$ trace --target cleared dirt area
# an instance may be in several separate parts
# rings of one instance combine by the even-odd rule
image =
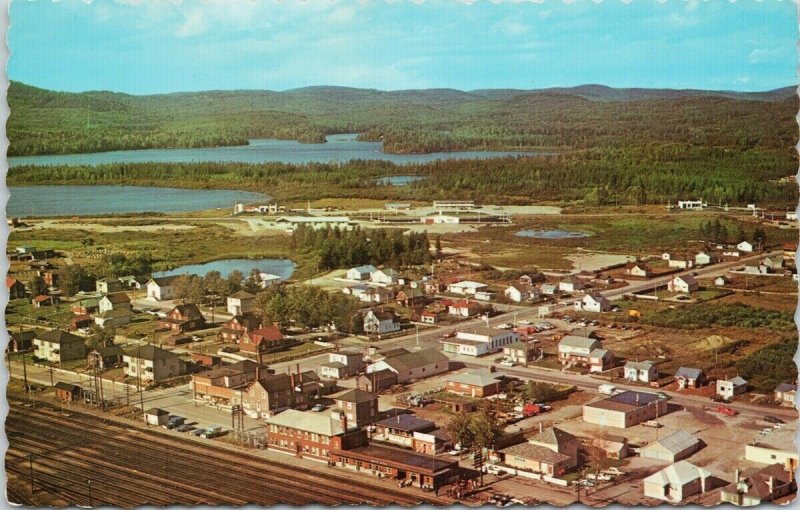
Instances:
[[[180,223],[168,223],[148,225],[138,225],[110,224],[94,223],[90,221],[80,222],[57,220],[41,220],[37,221],[30,221],[31,229],[68,230],[84,230],[92,232],[105,233],[114,233],[122,231],[148,232],[169,231],[178,231],[191,230],[197,228],[193,225]]]

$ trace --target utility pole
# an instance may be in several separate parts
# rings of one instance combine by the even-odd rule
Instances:
[[[87,482],[88,490],[89,508],[93,507],[93,503],[92,492],[91,484],[92,480],[88,478]]]
[[[26,393],[29,393],[29,388],[27,376],[27,369],[25,355],[25,351],[22,351],[23,371],[24,385]]]
[[[34,483],[34,475],[32,459],[33,459],[33,454],[29,454],[28,458],[29,462],[30,484],[30,488],[31,494],[33,494],[35,490]]]

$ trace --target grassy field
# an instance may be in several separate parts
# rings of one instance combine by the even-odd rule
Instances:
[[[746,221],[739,221],[720,213],[685,214],[681,213],[634,213],[628,214],[607,213],[603,214],[526,217],[514,218],[515,224],[510,226],[495,226],[474,232],[448,234],[443,236],[444,246],[469,251],[473,257],[487,263],[504,267],[521,267],[525,265],[533,265],[554,270],[569,269],[574,265],[565,257],[571,254],[594,251],[639,256],[646,256],[672,250],[700,249],[699,228],[701,222],[713,221],[716,217],[727,218],[728,229],[732,236],[736,231],[734,227],[741,223],[747,237],[751,237],[756,225]],[[562,230],[589,234],[589,237],[564,239],[541,239],[521,237],[514,234],[523,230]],[[770,244],[796,241],[797,231],[763,226]]]

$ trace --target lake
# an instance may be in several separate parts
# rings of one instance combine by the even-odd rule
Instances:
[[[344,162],[355,159],[385,160],[400,164],[419,163],[447,159],[481,159],[521,155],[545,155],[545,153],[525,152],[498,152],[476,151],[446,152],[423,154],[387,154],[382,151],[382,142],[364,142],[356,140],[357,134],[327,135],[327,143],[306,144],[295,141],[268,139],[249,139],[249,145],[228,147],[128,150],[93,153],[60,155],[16,156],[8,158],[9,167],[24,165],[54,166],[89,165],[154,162],[167,163],[210,162],[234,162],[253,163],[278,162],[300,164],[315,162]]]
[[[515,236],[544,239],[560,239],[583,238],[589,237],[589,234],[581,232],[573,232],[561,230],[524,230],[516,233]]]
[[[377,180],[377,184],[383,186],[404,186],[416,181],[420,180],[425,178],[425,176],[411,175],[400,175],[396,176],[389,176],[381,178]]]
[[[228,190],[203,190],[134,186],[120,186],[100,185],[96,186],[66,185],[49,185],[47,186],[9,186],[10,196],[7,207],[7,216],[12,217],[43,216],[64,216],[97,215],[119,213],[152,212],[178,212],[220,208],[233,211],[233,204],[237,202],[256,202],[268,200],[267,196],[257,193]]]
[[[257,268],[263,273],[272,274],[287,280],[292,275],[296,265],[293,261],[286,259],[279,259],[266,258],[262,259],[228,259],[218,260],[202,264],[184,265],[168,271],[157,272],[153,273],[155,277],[189,274],[195,274],[203,277],[208,271],[219,271],[222,277],[226,278],[232,271],[236,270],[240,271],[247,277],[253,268]]]

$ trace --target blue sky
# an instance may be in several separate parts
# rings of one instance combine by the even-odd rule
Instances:
[[[406,0],[328,1],[267,0],[185,1],[179,5],[167,0],[95,0],[92,4],[79,0],[15,0],[11,3],[8,42],[11,52],[8,68],[9,78],[44,88],[67,91],[109,90],[138,94],[217,89],[259,89],[282,90],[311,85],[336,85],[390,90],[417,88],[538,88],[596,83],[619,87],[662,87],[758,91],[796,84],[797,4],[788,0],[707,0],[635,0],[627,5],[618,0],[586,1],[505,2],[440,0],[415,3]]]

